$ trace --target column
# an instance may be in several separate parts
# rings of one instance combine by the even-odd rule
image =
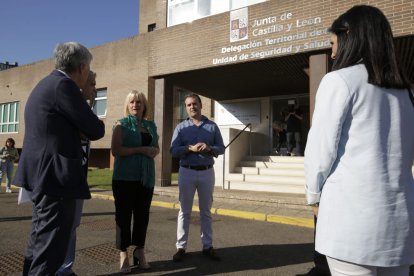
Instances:
[[[173,92],[172,85],[169,84],[166,79],[156,79],[154,86],[154,120],[157,127],[158,134],[160,138],[159,139],[160,154],[155,158],[156,172],[155,176],[156,180],[156,185],[163,186],[171,186],[171,175],[172,157],[169,151],[173,130]]]
[[[314,109],[315,103],[315,98],[317,90],[319,86],[319,84],[324,75],[328,72],[328,58],[329,58],[327,54],[318,54],[320,55],[316,55],[310,56],[309,61],[309,82],[310,80],[309,90],[310,96],[309,94],[310,106],[310,119],[312,122],[312,117]]]

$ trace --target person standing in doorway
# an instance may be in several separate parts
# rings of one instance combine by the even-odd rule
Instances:
[[[23,268],[23,275],[55,275],[64,262],[70,242],[71,233],[75,224],[76,210],[76,203],[78,199],[89,199],[91,196],[82,165],[81,132],[88,140],[96,140],[102,138],[105,133],[105,127],[103,123],[92,111],[90,107],[82,97],[80,88],[84,86],[89,74],[92,55],[86,47],[76,42],[68,42],[57,45],[54,51],[55,65],[56,70],[39,82],[28,98],[24,113],[25,125],[25,133],[22,152],[18,168],[13,183],[31,192],[31,199],[33,203],[32,228],[25,257]]]
[[[303,114],[301,110],[298,106],[293,105],[289,105],[288,109],[288,113],[286,117],[285,118],[286,126],[287,124],[286,134],[288,149],[287,155],[294,155],[293,152],[294,147],[297,154],[298,155],[302,155],[301,148],[301,123],[303,119]],[[295,142],[295,147],[294,144],[294,140]]]
[[[1,184],[3,179],[3,175],[6,175],[6,193],[10,193],[12,192],[11,187],[12,178],[14,167],[14,162],[18,160],[19,158],[19,154],[16,148],[15,147],[15,142],[13,138],[8,138],[5,143],[5,145],[0,151],[0,186]]]
[[[76,275],[72,269],[74,262],[75,258],[76,240],[76,231],[80,224],[82,213],[84,199],[77,199],[76,204],[76,209],[75,220],[70,238],[70,242],[66,256],[66,258],[62,266],[61,266],[56,274],[58,276],[71,276]],[[96,73],[90,70],[88,78],[84,86],[81,90],[83,97],[88,104],[92,108],[97,93],[96,88]],[[83,158],[82,161],[82,165],[86,179],[88,172],[88,163],[90,151],[90,142],[85,136],[81,134],[81,142]]]
[[[202,254],[213,260],[220,261],[213,247],[213,236],[211,211],[215,181],[214,164],[214,157],[224,153],[225,149],[220,131],[217,125],[206,117],[201,115],[202,105],[200,97],[196,94],[190,94],[185,97],[185,107],[189,117],[178,125],[175,129],[173,134],[170,151],[174,157],[180,158],[179,179],[179,193],[180,209],[177,221],[177,239],[176,246],[177,250],[173,257],[173,261],[179,262],[184,258],[187,247],[187,243],[192,209],[195,192],[197,191],[199,200],[199,204],[201,228]]]

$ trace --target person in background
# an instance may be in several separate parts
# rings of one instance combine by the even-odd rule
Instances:
[[[74,262],[75,258],[76,240],[76,230],[80,223],[82,214],[83,204],[84,199],[78,199],[76,202],[76,209],[75,220],[70,238],[70,242],[66,256],[66,258],[62,266],[61,266],[56,274],[58,276],[71,276],[76,275],[72,269]],[[96,73],[91,70],[89,72],[88,78],[83,88],[81,88],[82,96],[91,108],[92,108],[97,93],[96,88]],[[88,167],[88,163],[90,151],[90,141],[81,133],[81,146],[83,155],[82,164],[82,168],[84,172],[86,180],[87,182]]]
[[[286,126],[286,134],[288,150],[287,154],[288,156],[293,155],[293,148],[295,148],[297,154],[302,156],[301,143],[301,123],[303,119],[303,114],[301,110],[298,106],[293,105],[289,105],[287,114],[285,118]],[[293,142],[293,141],[295,141],[295,147]]]
[[[177,125],[173,134],[170,150],[173,156],[180,158],[180,164],[178,181],[179,187],[179,192],[180,210],[178,215],[177,228],[177,239],[176,246],[177,250],[173,257],[173,261],[180,262],[184,257],[187,244],[191,214],[195,192],[196,190],[198,193],[201,227],[201,239],[203,247],[202,254],[213,260],[219,261],[220,259],[213,248],[212,223],[211,211],[215,181],[215,175],[213,166],[214,162],[214,157],[224,153],[225,149],[220,131],[217,125],[201,114],[202,105],[200,97],[196,94],[190,94],[185,97],[185,106],[189,118]]]
[[[15,147],[15,142],[13,138],[8,138],[5,143],[5,145],[0,151],[0,186],[1,184],[3,179],[3,175],[6,175],[6,193],[10,193],[12,192],[11,187],[12,178],[14,167],[14,162],[18,160],[19,158],[19,154],[16,148]]]
[[[414,220],[414,182],[411,170],[414,159],[414,128],[410,127],[414,116],[414,96],[403,70],[397,61],[394,46],[393,36],[389,22],[379,8],[363,5],[353,7],[337,18],[330,27],[333,63],[333,71],[324,76],[317,91],[312,126],[309,133],[305,154],[306,195],[308,204],[314,206],[314,212],[317,218],[315,250],[327,256],[329,267],[332,275],[409,275],[409,265],[414,263]]]
[[[280,121],[275,121],[272,123],[272,127],[274,131],[276,138],[275,154],[277,155],[281,155],[280,148],[281,150],[282,145],[286,145],[287,140],[286,139],[286,125],[284,122]]]
[[[76,42],[59,43],[54,50],[55,70],[39,82],[33,90],[27,101],[24,114],[25,126],[25,133],[22,153],[13,183],[31,192],[31,199],[33,203],[32,228],[25,257],[23,268],[23,275],[55,275],[65,260],[76,215],[76,203],[78,199],[89,199],[91,196],[82,165],[82,156],[80,133],[90,140],[96,140],[102,138],[105,133],[105,126],[92,111],[83,98],[80,89],[85,83],[88,77],[92,55],[86,47]]]
[[[155,164],[154,159],[159,153],[157,129],[154,122],[146,119],[148,111],[148,103],[145,95],[141,92],[133,90],[126,96],[124,110],[124,118],[118,120],[114,128],[112,139],[112,153],[115,158],[112,184],[113,194],[115,201],[116,239],[116,246],[120,251],[120,269],[121,273],[130,273],[131,271],[127,249],[130,245],[136,246],[133,252],[134,265],[138,266],[141,269],[148,270],[150,266],[146,259],[144,251],[150,208],[154,189],[155,179]],[[131,219],[133,216],[133,221],[132,234],[131,231]]]

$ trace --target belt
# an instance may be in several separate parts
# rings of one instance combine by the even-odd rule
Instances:
[[[196,166],[186,165],[182,165],[180,166],[185,168],[194,170],[199,171],[210,169],[214,166],[212,165]]]

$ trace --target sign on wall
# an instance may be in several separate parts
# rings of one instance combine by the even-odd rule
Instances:
[[[256,124],[260,124],[260,101],[245,101],[241,102],[221,103],[215,102],[215,122],[219,125],[237,125],[241,124],[245,125],[249,123]]]
[[[248,39],[248,10],[247,8],[248,7],[236,10],[230,12],[230,42],[234,42],[243,40]]]
[[[294,54],[306,51],[330,47],[330,41],[327,35],[327,29],[323,24],[321,16],[310,16],[302,19],[303,14],[297,15],[290,11],[286,11],[261,18],[250,18],[250,22],[248,15],[248,7],[230,12],[230,44],[221,46],[218,50],[218,55],[212,59],[212,64],[216,65],[247,61],[273,57],[281,55]]]

